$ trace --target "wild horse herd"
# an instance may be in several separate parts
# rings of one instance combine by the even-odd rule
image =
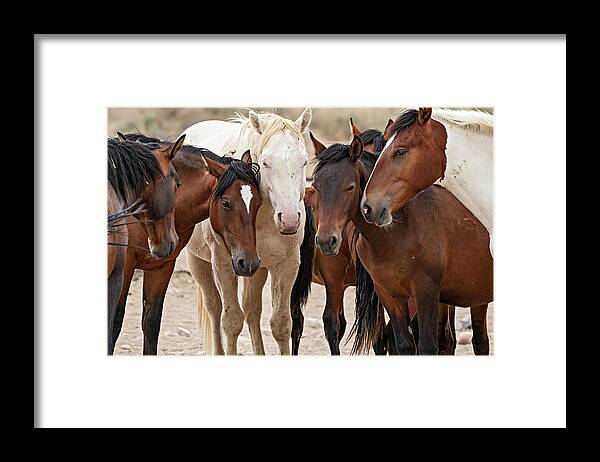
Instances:
[[[474,354],[487,355],[490,350],[486,319],[488,304],[493,301],[492,219],[493,215],[493,116],[481,111],[422,108],[407,110],[389,121],[383,132],[375,129],[361,131],[350,118],[352,142],[324,145],[310,132],[315,155],[312,186],[306,187],[306,167],[309,160],[303,136],[310,124],[313,114],[309,107],[294,121],[269,113],[250,112],[225,121],[207,120],[188,127],[175,142],[135,133],[108,139],[108,353],[112,355],[123,324],[128,291],[136,268],[143,271],[143,354],[156,356],[164,301],[177,256],[185,249],[190,272],[195,280],[199,325],[205,333],[204,349],[211,354],[237,354],[237,340],[246,321],[255,355],[265,355],[261,326],[263,285],[270,274],[272,307],[270,330],[282,355],[299,354],[304,321],[302,309],[308,298],[312,282],[323,285],[327,294],[322,321],[331,354],[340,354],[340,342],[346,331],[343,298],[346,287],[356,286],[355,321],[349,333],[353,339],[352,353],[453,355],[456,347],[455,306],[470,307]]]

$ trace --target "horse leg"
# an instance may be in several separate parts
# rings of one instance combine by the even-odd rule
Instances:
[[[414,339],[408,328],[410,317],[408,306],[408,300],[396,298],[392,296],[380,287],[376,286],[377,295],[389,315],[395,341],[395,348],[390,349],[390,354],[407,355],[414,355],[416,351]]]
[[[439,306],[438,317],[438,349],[439,355],[448,355],[449,353],[450,344],[448,318],[448,310],[449,306],[440,302]]]
[[[450,342],[448,355],[454,355],[455,353],[457,342],[456,337],[455,314],[455,306],[451,305],[448,305],[448,313],[449,335],[449,340]]]
[[[411,330],[415,345],[418,345],[419,339],[419,325],[418,316],[415,314],[410,321],[410,324]]]
[[[240,306],[238,296],[238,280],[232,268],[230,261],[231,257],[223,246],[215,246],[212,250],[211,258],[214,278],[222,303],[222,308],[221,323],[225,337],[225,353],[228,355],[237,355],[237,340],[242,330],[244,321],[244,314]]]
[[[221,336],[221,316],[222,308],[220,295],[214,282],[212,267],[210,263],[198,257],[188,250],[187,255],[188,267],[196,284],[196,291],[199,331],[204,330],[204,350],[206,354],[224,355]]]
[[[112,343],[113,351],[120,334],[122,327],[129,290],[135,269],[135,265],[127,263],[123,271],[123,278],[120,295],[114,310],[114,314],[112,326]],[[112,350],[109,354],[113,354]]]
[[[386,331],[387,351],[388,355],[398,355],[398,352],[396,346],[396,341],[395,339],[393,327],[391,319],[387,323],[386,327]]]
[[[164,301],[169,282],[175,266],[175,258],[157,270],[149,271],[144,271],[143,292],[142,328],[144,336],[143,355],[157,355],[158,341]]]
[[[487,329],[487,313],[488,305],[486,304],[471,307],[471,318],[473,331],[472,342],[475,355],[489,355],[490,348],[489,345],[489,339]]]
[[[285,258],[274,267],[269,268],[271,279],[272,311],[272,315],[270,320],[271,332],[278,345],[279,349],[281,355],[290,355],[291,323],[291,312],[290,308],[291,292],[298,270],[300,261],[299,255]]]
[[[268,272],[267,268],[259,268],[253,276],[249,278],[242,278],[242,308],[246,322],[248,326],[255,355],[265,355],[265,351],[263,342],[260,322],[262,313],[262,291],[267,278]]]
[[[418,318],[419,326],[418,355],[438,355],[438,329],[439,307],[439,287],[430,281],[423,281],[415,287],[415,292],[416,311]]]
[[[329,345],[331,355],[340,355],[340,350],[339,345],[343,334],[340,334],[341,329],[340,322],[340,312],[343,312],[343,305],[344,287],[343,282],[336,281],[335,283],[330,281],[326,281],[326,302],[322,317],[323,321],[325,336]]]
[[[116,307],[120,296],[123,283],[123,256],[117,255],[116,263],[112,271],[107,280],[108,284],[108,295],[107,299],[108,311],[107,340],[108,342],[107,347],[108,355],[112,355],[114,351],[113,333],[115,312],[116,312]]]

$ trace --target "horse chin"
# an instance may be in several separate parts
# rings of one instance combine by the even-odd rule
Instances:
[[[393,222],[392,217],[390,213],[386,211],[387,212],[386,214],[379,217],[379,218],[374,224],[379,227],[384,227],[389,225]]]
[[[292,230],[281,230],[280,228],[279,232],[280,234],[285,235],[292,235],[297,234],[298,229]]]
[[[338,255],[339,251],[339,248],[335,250],[329,250],[325,251],[321,249],[320,248],[321,253],[325,256],[334,256]]]

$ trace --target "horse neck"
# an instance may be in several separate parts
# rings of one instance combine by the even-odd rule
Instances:
[[[181,186],[177,192],[175,208],[176,220],[176,227],[178,231],[182,231],[192,227],[209,217],[209,208],[212,192],[216,183],[216,179],[210,175],[204,167],[198,166],[196,167],[186,163],[184,165],[176,156],[173,162],[175,167],[181,180]]]
[[[446,149],[447,164],[444,178],[438,182],[451,192],[490,230],[492,223],[493,159],[493,138],[488,134],[448,124],[444,124],[448,135]]]

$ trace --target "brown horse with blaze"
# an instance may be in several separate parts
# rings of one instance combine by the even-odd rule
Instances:
[[[259,166],[252,163],[249,151],[239,160],[219,156],[208,150],[183,144],[179,155],[172,161],[181,179],[181,186],[177,192],[175,204],[175,228],[179,237],[178,245],[167,259],[158,260],[152,256],[147,247],[147,236],[143,229],[133,223],[128,226],[129,244],[124,272],[124,282],[117,307],[112,335],[115,344],[121,330],[130,283],[135,269],[144,270],[142,328],[144,335],[144,354],[156,355],[165,294],[179,254],[189,241],[196,224],[210,217],[212,226],[223,239],[232,257],[232,266],[235,273],[244,276],[251,276],[260,266],[256,248],[255,221],[260,202],[255,200],[248,211],[240,193],[242,187],[250,188],[255,197],[259,197]],[[168,147],[172,142],[149,137],[139,134],[127,134],[125,138],[142,144],[155,143]]]

